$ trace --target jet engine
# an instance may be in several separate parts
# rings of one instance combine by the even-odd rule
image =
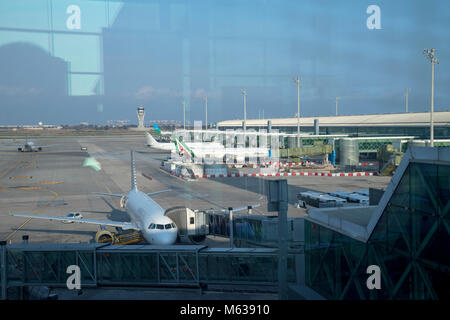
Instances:
[[[98,243],[107,243],[112,244],[114,240],[114,236],[110,231],[106,230],[100,230],[96,233],[95,240]]]
[[[120,200],[120,204],[119,202],[121,208],[124,209],[126,208],[127,198],[126,196],[122,196]]]

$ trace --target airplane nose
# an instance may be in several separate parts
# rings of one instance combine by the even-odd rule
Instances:
[[[152,244],[159,245],[170,245],[175,243],[176,241],[177,235],[177,231],[173,230],[173,231],[160,232],[159,234],[155,234],[152,238],[153,238]]]

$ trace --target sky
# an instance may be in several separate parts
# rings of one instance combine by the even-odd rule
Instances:
[[[408,107],[410,112],[422,112],[430,110],[431,64],[422,52],[426,48],[436,48],[436,56],[440,62],[435,68],[435,110],[450,110],[450,6],[447,0],[421,1],[303,0],[154,0],[109,1],[105,0],[2,0],[0,7],[0,125],[27,124],[77,124],[81,122],[104,125],[109,120],[127,119],[137,124],[136,108],[141,105],[146,109],[145,120],[183,120],[182,100],[186,101],[186,119],[192,123],[196,120],[206,121],[204,97],[208,95],[208,122],[243,118],[243,87],[247,92],[247,119],[293,117],[297,111],[297,86],[292,79],[298,76],[301,81],[300,98],[301,116],[326,116],[335,114],[335,100],[339,97],[339,115],[405,112],[405,89],[409,88]]]

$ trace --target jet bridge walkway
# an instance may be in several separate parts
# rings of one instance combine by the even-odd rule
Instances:
[[[2,299],[6,299],[8,291],[29,286],[66,287],[68,278],[67,268],[72,265],[80,267],[81,287],[123,286],[174,287],[202,287],[206,285],[230,285],[243,287],[250,285],[266,286],[273,289],[278,283],[278,250],[270,248],[210,248],[200,245],[176,245],[168,246],[134,245],[78,244],[51,244],[35,243],[6,245],[3,241],[0,245],[0,282]],[[288,281],[295,284],[299,268],[303,268],[302,252],[290,252],[288,256]]]

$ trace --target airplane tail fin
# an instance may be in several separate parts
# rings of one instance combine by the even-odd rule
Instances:
[[[147,145],[150,146],[155,146],[159,145],[159,144],[149,132],[146,132],[147,141]]]
[[[154,123],[153,125],[154,129],[157,134],[161,134],[161,131],[158,126]]]
[[[131,188],[137,190],[136,175],[135,164],[134,155],[134,151],[132,150],[130,151],[131,159]]]
[[[195,154],[194,153],[187,145],[184,141],[180,139],[177,135],[173,134],[172,136],[172,140],[173,138],[177,150],[180,154],[184,154],[193,158],[195,158]]]

